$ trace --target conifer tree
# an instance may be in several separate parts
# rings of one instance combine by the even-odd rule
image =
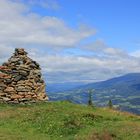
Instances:
[[[88,91],[88,105],[93,107],[93,102],[92,98],[93,90],[91,89],[89,90]]]
[[[108,107],[112,109],[113,107],[112,100],[110,99],[108,103]]]

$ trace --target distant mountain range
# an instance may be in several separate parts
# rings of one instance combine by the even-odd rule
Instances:
[[[52,92],[50,93],[55,92],[56,93],[61,92],[68,91],[72,89],[76,89],[75,88],[85,85],[82,83],[73,82],[69,83],[70,82],[66,83],[67,82],[63,83],[52,83],[54,84],[48,83],[47,85],[47,89],[46,87],[47,91],[48,92]]]
[[[48,93],[51,100],[69,100],[73,102],[78,103],[86,104],[88,100],[88,96],[87,91],[90,89],[94,89],[93,98],[93,102],[98,106],[106,106],[109,100],[111,99],[115,107],[116,107],[121,110],[126,111],[132,112],[138,114],[140,114],[140,73],[132,73],[126,75],[110,79],[105,81],[94,83],[87,84],[85,85],[80,85],[82,86],[72,84],[68,86],[68,85],[63,84],[62,88],[61,90],[61,86],[53,86],[53,84],[51,88],[48,87]],[[57,87],[59,87],[58,90],[57,92]],[[53,90],[50,89],[52,88]]]

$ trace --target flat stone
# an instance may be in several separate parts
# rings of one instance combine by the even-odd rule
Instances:
[[[32,103],[36,103],[38,101],[34,100],[30,100],[29,102]]]
[[[36,83],[34,79],[30,79],[29,82],[31,82],[35,87]]]
[[[2,98],[4,102],[5,101],[6,102],[11,100],[11,99],[7,97],[4,97]]]
[[[25,98],[32,98],[32,96],[30,95],[25,95]]]
[[[0,92],[4,92],[5,88],[6,87],[0,87]]]
[[[17,84],[18,87],[25,87],[27,85],[24,83],[22,84]]]
[[[40,93],[37,97],[37,99],[44,101],[49,99],[48,98],[45,94],[46,93]]]
[[[19,72],[15,69],[13,71],[12,69],[12,74],[17,73]]]
[[[26,71],[30,71],[30,68],[26,65],[22,64],[21,66],[20,64],[20,67],[18,67],[19,72],[21,70]]]
[[[25,96],[27,93],[28,92],[18,92],[18,95]]]
[[[29,82],[27,82],[26,85],[30,87],[34,88],[33,84]]]
[[[0,74],[0,79],[12,78],[11,77],[11,76],[7,74],[1,73]]]
[[[3,66],[8,66],[8,63],[6,62],[1,65]]]
[[[20,75],[18,74],[20,73],[12,73],[12,78],[14,78]]]
[[[10,59],[11,60],[9,61],[14,63],[19,61],[21,59],[19,58],[14,57]]]
[[[4,80],[5,79],[0,79],[0,83],[2,83]]]
[[[37,69],[41,69],[39,67],[39,65],[36,61],[31,61],[39,68]]]
[[[11,98],[11,94],[5,93],[5,97]],[[13,92],[13,94],[14,94],[14,93]]]
[[[20,84],[25,84],[26,81],[25,80],[21,80],[17,82],[18,86]]]
[[[33,92],[29,92],[26,94],[31,95],[32,95],[32,96],[36,94]]]
[[[0,83],[0,87],[7,87],[4,83]]]
[[[9,93],[16,93],[15,89],[12,87],[7,87],[4,91],[4,92]]]
[[[33,63],[32,62],[29,66],[32,68],[36,68],[37,66]]]
[[[32,60],[26,58],[25,61],[25,65],[30,65],[32,62]]]
[[[19,101],[22,102],[23,100],[23,102],[32,100],[29,98],[20,98]]]
[[[5,93],[0,92],[0,96],[5,96]]]
[[[8,103],[13,104],[19,104],[19,101],[18,100],[14,100],[12,101],[8,101]]]
[[[17,94],[13,94],[11,97],[11,99],[22,99],[24,97],[22,96]]]
[[[15,77],[14,80],[15,81],[17,82],[18,81],[22,79],[22,75],[19,75]]]
[[[31,90],[31,88],[26,86],[18,86],[14,89],[16,89],[16,91],[21,92],[30,92]]]
[[[45,93],[45,84],[42,84],[42,85],[38,87],[35,91],[36,94],[43,93]]]
[[[45,97],[45,93],[41,93],[41,92],[37,94],[37,96],[44,97]]]
[[[12,83],[12,79],[5,79],[4,82],[5,84],[9,84]]]
[[[9,71],[12,71],[6,66],[0,66],[0,71],[5,73],[9,73]]]
[[[27,51],[26,53],[25,50],[22,48],[16,48],[15,50],[15,54],[18,55],[27,55]]]
[[[33,74],[39,77],[43,76],[42,75],[40,71],[41,70],[34,70]]]
[[[12,82],[11,84],[14,86],[17,85],[17,82],[13,81]]]
[[[48,96],[44,96],[46,97],[42,100],[48,101],[49,100]]]
[[[20,75],[24,76],[28,76],[28,72],[26,71],[19,71]]]
[[[0,70],[4,70],[7,69],[7,66],[0,66]]]
[[[36,98],[37,98],[37,95],[34,95],[31,97]]]

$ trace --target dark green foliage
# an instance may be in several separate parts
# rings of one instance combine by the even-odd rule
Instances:
[[[88,105],[92,107],[93,107],[93,102],[92,98],[93,90],[89,89],[91,90],[88,90]]]
[[[108,103],[108,106],[111,110],[113,107],[112,100],[110,99]]]

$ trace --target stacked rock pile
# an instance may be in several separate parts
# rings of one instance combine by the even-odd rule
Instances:
[[[15,52],[11,58],[5,64],[4,62],[2,66],[0,66],[0,102],[15,103],[26,103],[31,102],[44,101],[48,100],[48,98],[45,92],[45,84],[41,77],[41,70],[39,64],[31,59],[27,56],[27,52],[23,51],[25,50],[21,48],[17,48],[16,47]]]

